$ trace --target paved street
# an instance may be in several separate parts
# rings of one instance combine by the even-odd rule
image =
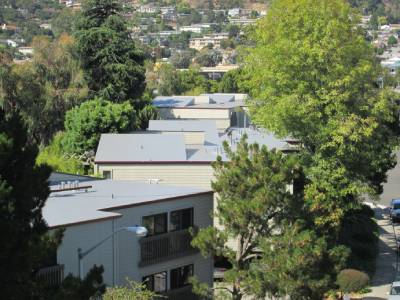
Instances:
[[[400,161],[395,168],[388,173],[388,181],[384,186],[384,191],[380,198],[380,203],[377,203],[374,208],[380,231],[379,251],[380,250],[377,262],[377,268],[376,273],[371,283],[372,288],[372,292],[365,296],[364,299],[371,300],[380,300],[387,299],[387,293],[390,287],[390,283],[396,279],[396,244],[393,232],[393,228],[389,219],[389,211],[387,208],[390,204],[391,199],[396,198],[400,198]],[[399,162],[400,153],[397,153],[398,160]],[[397,233],[400,233],[400,228],[397,228]]]
[[[380,229],[379,254],[377,262],[377,268],[376,273],[371,283],[372,288],[372,292],[365,296],[364,299],[375,300],[387,299],[387,293],[390,287],[390,284],[394,279],[396,275],[396,245],[393,233],[393,228],[388,217],[388,211],[377,207],[375,209],[378,222]]]

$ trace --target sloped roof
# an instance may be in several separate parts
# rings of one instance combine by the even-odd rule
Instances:
[[[49,227],[54,228],[58,227],[85,223],[119,217],[122,215],[114,211],[115,210],[138,205],[144,205],[159,201],[176,199],[198,195],[200,194],[211,193],[211,190],[202,188],[190,187],[181,187],[158,184],[150,184],[145,182],[131,181],[101,180],[85,182],[85,186],[92,185],[91,189],[53,192],[52,192],[47,200],[43,210],[43,216]],[[51,186],[51,190],[56,190],[59,186]]]
[[[186,161],[186,149],[184,140],[184,136],[179,134],[175,135],[147,134],[102,134],[100,139],[95,158],[95,162],[133,162],[156,161]]]
[[[205,134],[205,145],[221,145],[221,141],[219,137],[217,128],[216,121],[212,120],[150,120],[149,123],[148,130],[168,132],[188,132],[203,131]]]

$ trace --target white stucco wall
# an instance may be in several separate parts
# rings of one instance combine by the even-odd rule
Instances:
[[[123,214],[120,218],[78,225],[68,226],[65,231],[64,239],[58,250],[57,256],[58,264],[65,264],[65,272],[78,276],[78,265],[77,248],[81,247],[83,252],[101,240],[113,231],[113,225],[115,229],[126,226],[141,225],[143,216],[194,207],[194,225],[201,227],[212,226],[213,222],[209,212],[213,210],[213,199],[211,194],[207,194],[167,201],[121,209],[113,211]],[[194,263],[194,274],[203,282],[212,284],[213,268],[213,259],[205,259],[199,254],[191,255],[144,267],[139,267],[140,255],[140,247],[138,239],[131,233],[122,231],[115,235],[114,246],[112,238],[84,258],[84,275],[95,264],[104,266],[105,270],[103,277],[106,285],[113,285],[113,277],[115,273],[115,283],[119,285],[126,283],[126,277],[140,282],[144,276],[164,271],[168,271],[168,287],[170,279],[169,271],[174,268]],[[115,269],[113,274],[113,265]]]

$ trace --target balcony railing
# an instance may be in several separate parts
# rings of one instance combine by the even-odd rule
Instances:
[[[192,247],[191,244],[192,236],[186,228],[185,230],[170,232],[164,234],[147,237],[140,240],[141,254],[141,260],[139,264],[141,267],[161,262],[175,258],[196,253],[198,250]]]
[[[44,282],[46,285],[51,286],[57,286],[61,285],[61,284],[64,279],[64,265],[57,265],[48,267],[41,269],[37,272],[36,277],[39,281]]]

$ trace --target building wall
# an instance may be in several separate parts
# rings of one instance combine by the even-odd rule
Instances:
[[[249,122],[249,118],[247,113],[240,111],[235,112],[234,108],[230,109],[197,109],[193,108],[187,109],[159,108],[160,115],[162,119],[184,119],[207,120],[212,120],[216,122],[217,129],[220,131],[224,131],[232,126],[248,127]],[[233,112],[237,114],[237,120],[232,124],[232,116]]]
[[[205,133],[203,132],[199,132],[181,131],[160,131],[160,134],[183,134],[185,140],[185,144],[190,145],[199,145],[204,144],[205,138]]]
[[[161,117],[170,119],[173,118],[180,119],[178,118],[185,119],[230,119],[230,109],[206,109],[186,108],[188,109],[182,108],[177,109],[175,108],[161,108],[160,111]]]
[[[57,252],[57,262],[60,264],[64,264],[65,268],[64,274],[67,275],[70,273],[77,277],[79,274],[78,254],[77,249],[80,248],[84,251],[88,249],[100,241],[113,232],[113,220],[107,220],[101,221],[71,226],[66,227],[62,242]],[[83,259],[83,274],[85,274],[95,265],[103,265],[105,269],[103,276],[105,282],[112,283],[112,258],[113,256],[112,239],[110,239]]]
[[[147,181],[150,179],[160,179],[160,183],[165,184],[183,186],[195,186],[207,188],[211,188],[211,181],[213,178],[213,170],[210,164],[198,164],[189,163],[185,164],[141,164],[121,165],[115,164],[111,165],[103,164],[97,165],[97,171],[100,175],[105,171],[111,171],[111,178],[115,180],[124,180]]]
[[[199,254],[184,257],[144,267],[138,267],[139,257],[139,245],[138,241],[132,242],[129,233],[123,232],[118,237],[117,245],[120,245],[117,260],[117,272],[118,276],[117,280],[118,284],[124,284],[126,276],[140,282],[144,276],[164,271],[168,271],[167,282],[169,287],[169,271],[174,268],[190,264],[194,264],[194,271],[196,276],[203,282],[211,284],[213,275],[213,262],[211,258],[205,259]],[[125,215],[116,221],[118,227],[130,226],[142,223],[142,216],[145,216],[193,207],[194,209],[194,224],[200,228],[214,225],[210,213],[213,208],[213,202],[212,195],[202,195],[183,199],[170,201],[140,206],[128,209],[114,211]]]
[[[212,194],[208,194],[139,206],[112,211],[122,214],[122,217],[110,220],[70,226],[66,228],[64,237],[57,253],[58,264],[65,264],[65,274],[71,273],[77,277],[79,272],[77,250],[79,246],[85,251],[103,239],[115,229],[127,226],[142,225],[142,216],[166,212],[193,207],[194,211],[194,225],[201,227],[213,226],[213,222],[209,212],[213,210],[213,199]],[[122,285],[126,283],[126,278],[137,281],[141,281],[142,277],[164,271],[168,271],[168,287],[170,282],[169,271],[174,268],[194,263],[194,272],[200,281],[212,284],[213,274],[213,262],[211,258],[203,258],[200,254],[196,254],[144,267],[139,267],[140,255],[140,247],[138,238],[131,233],[122,231],[114,235],[114,239],[109,240],[84,258],[84,275],[95,264],[104,266],[105,270],[103,276],[104,280],[107,285],[117,284]],[[113,272],[113,265],[116,271]]]

